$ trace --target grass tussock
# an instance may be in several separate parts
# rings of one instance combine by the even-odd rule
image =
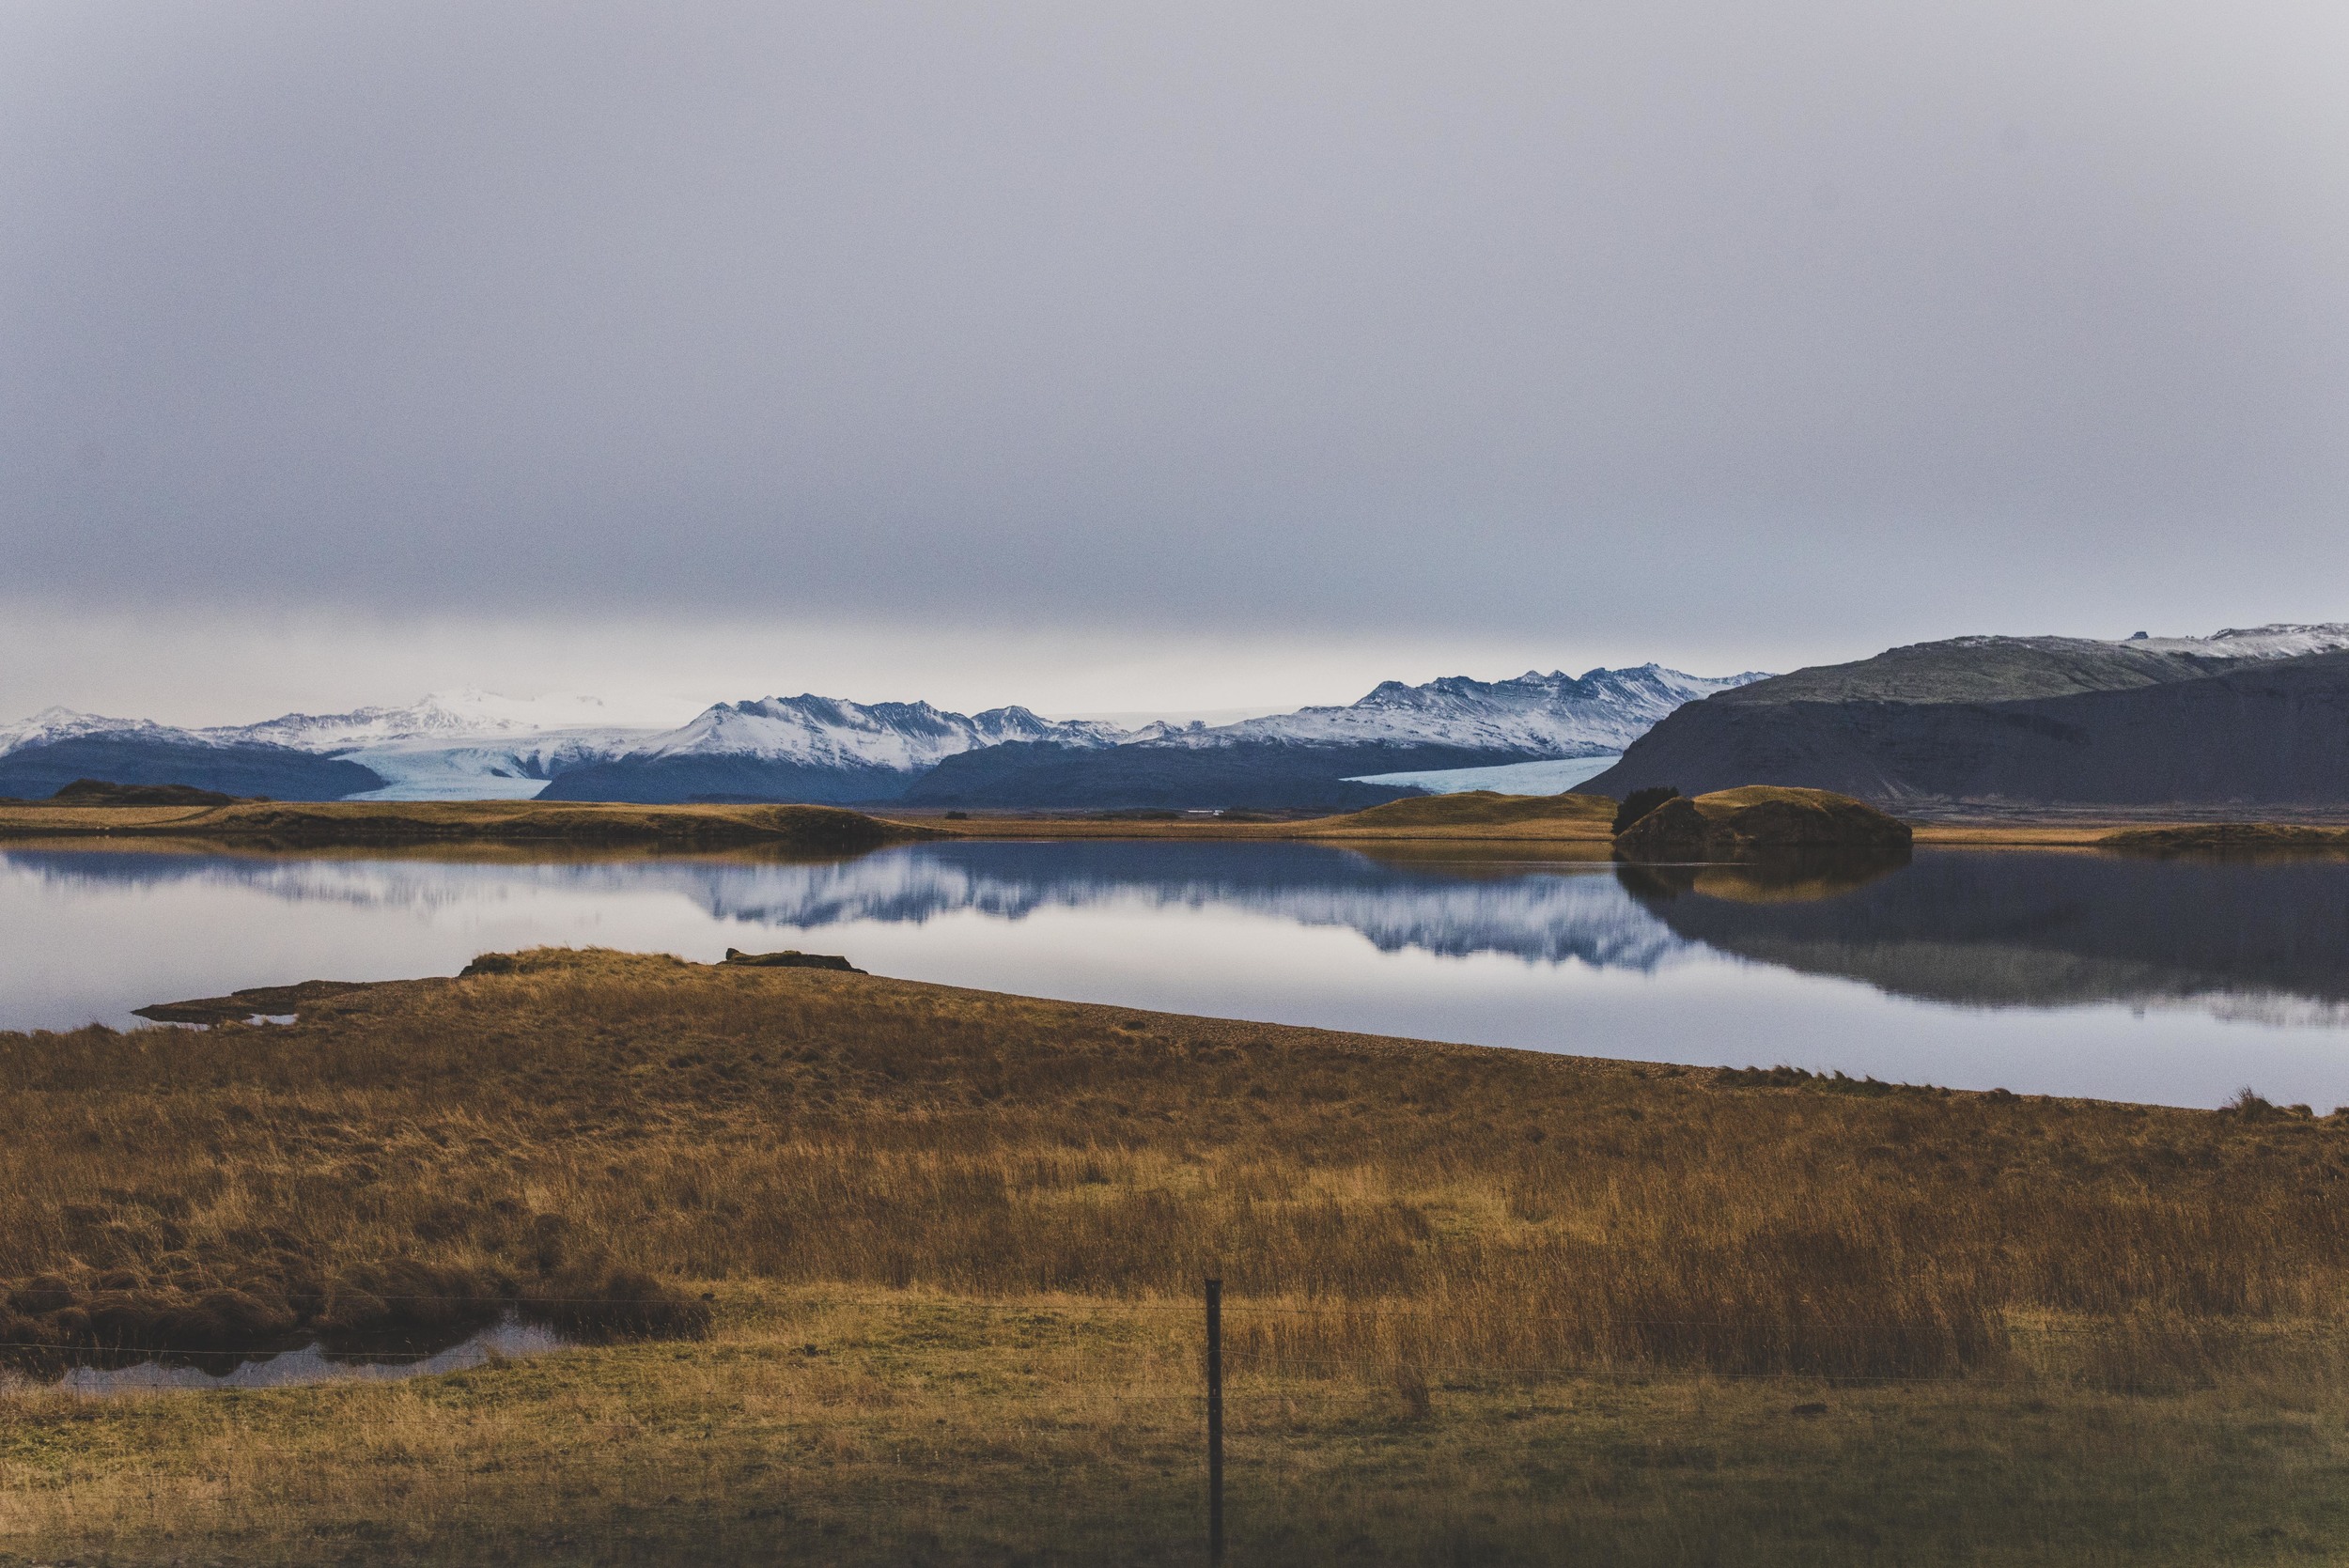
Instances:
[[[2220,1368],[2314,1353],[2349,1287],[2349,1127],[2341,1117],[2200,1111],[1921,1090],[1781,1072],[1715,1072],[1439,1046],[1040,1001],[847,974],[545,951],[465,978],[383,985],[318,998],[293,1026],[0,1036],[0,1265],[8,1340],[44,1361],[100,1346],[225,1347],[230,1339],[428,1337],[508,1311],[597,1336],[695,1334],[708,1320],[691,1281],[1180,1303],[1212,1272],[1227,1280],[1234,1364],[1262,1370],[1343,1366],[1391,1379],[1473,1372],[1658,1371],[1864,1379],[2044,1376],[2113,1388],[2205,1383]]]

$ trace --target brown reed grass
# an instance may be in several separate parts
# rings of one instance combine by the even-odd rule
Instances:
[[[927,1563],[1195,1564],[1203,1560],[1197,1306],[1036,1296],[984,1302],[911,1291],[722,1283],[712,1334],[690,1344],[625,1342],[402,1384],[86,1400],[49,1390],[0,1394],[0,1562],[315,1564]],[[2152,1396],[1969,1379],[1916,1385],[1571,1374],[1537,1378],[1402,1365],[1390,1376],[1301,1374],[1235,1363],[1226,1394],[1233,1563],[1290,1565],[1603,1563],[1642,1568],[1714,1563],[2172,1568],[2333,1561],[2349,1529],[2349,1432],[2304,1377]]]
[[[1228,1280],[1235,1356],[1256,1367],[1657,1369],[1862,1378],[2064,1375],[2119,1388],[2189,1384],[2331,1330],[2349,1283],[2345,1120],[1977,1094],[1458,1048],[1050,1002],[823,971],[698,966],[668,958],[552,951],[521,955],[510,972],[378,986],[320,999],[292,1026],[0,1036],[0,1277],[9,1288],[7,1340],[54,1346],[210,1335],[422,1333],[508,1306],[606,1319],[611,1331],[692,1332],[699,1320],[679,1280],[917,1288],[979,1298],[1050,1293],[1141,1302],[1188,1298],[1206,1272]]]

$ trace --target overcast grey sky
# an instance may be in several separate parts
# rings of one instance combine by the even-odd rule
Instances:
[[[1662,660],[1706,672],[1812,662],[1957,631],[2188,632],[2263,619],[2349,619],[2349,7],[2320,3],[1631,4],[857,5],[13,1],[0,23],[0,718],[53,702],[196,720],[412,695],[428,684],[608,690],[655,706],[783,690],[1091,710],[1346,700],[1377,678]]]

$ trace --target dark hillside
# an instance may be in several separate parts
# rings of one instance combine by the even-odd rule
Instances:
[[[1864,665],[1802,672],[1684,706],[1627,750],[1623,761],[1583,787],[1619,797],[1635,788],[1668,784],[1693,794],[1757,783],[1830,789],[1895,809],[1979,801],[2092,805],[2325,805],[2349,802],[2349,653],[2275,660],[2211,661],[2219,673],[2181,679],[1994,702],[1883,694],[1903,688],[1896,656]],[[1997,690],[2062,675],[2045,660],[1989,671],[1975,680],[1952,662],[1910,666],[1911,691]],[[2081,673],[2118,679],[2131,673],[2116,666]],[[1836,691],[1875,693],[1835,699]]]
[[[82,780],[101,780],[122,785],[183,785],[240,798],[261,796],[282,800],[331,800],[384,787],[385,781],[363,765],[274,745],[209,745],[92,735],[24,747],[0,757],[0,797],[46,799]]]
[[[1743,704],[1866,701],[1915,703],[1983,703],[2050,698],[2196,679],[2263,661],[2199,655],[2089,639],[2048,637],[1965,637],[1894,648],[1862,661],[1810,667],[1717,694],[1712,701]]]

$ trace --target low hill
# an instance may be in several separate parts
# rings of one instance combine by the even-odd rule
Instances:
[[[1611,823],[1616,802],[1604,797],[1576,793],[1548,796],[1509,796],[1486,790],[1400,800],[1315,825],[1327,830],[1434,830],[1544,825],[1604,831]]]
[[[1614,838],[1618,851],[1627,859],[1663,861],[1719,859],[1777,850],[1906,851],[1911,844],[1912,831],[1905,824],[1862,801],[1824,790],[1750,784],[1691,798],[1676,796],[1645,814]]]
[[[1621,763],[1589,782],[1589,789],[1616,795],[1665,784],[1693,794],[1752,783],[1827,789],[1912,813],[1975,803],[2072,805],[2322,805],[2349,801],[2349,652],[2247,659],[2055,639],[1967,639],[1893,651],[1858,664],[1799,671],[1684,706],[1627,750]]]
[[[462,844],[591,845],[646,843],[699,847],[762,845],[846,852],[934,835],[931,831],[831,807],[796,805],[550,805],[533,801],[341,802],[243,802],[219,807],[60,806],[38,804],[0,808],[0,839],[88,834],[176,836],[290,846]]]

